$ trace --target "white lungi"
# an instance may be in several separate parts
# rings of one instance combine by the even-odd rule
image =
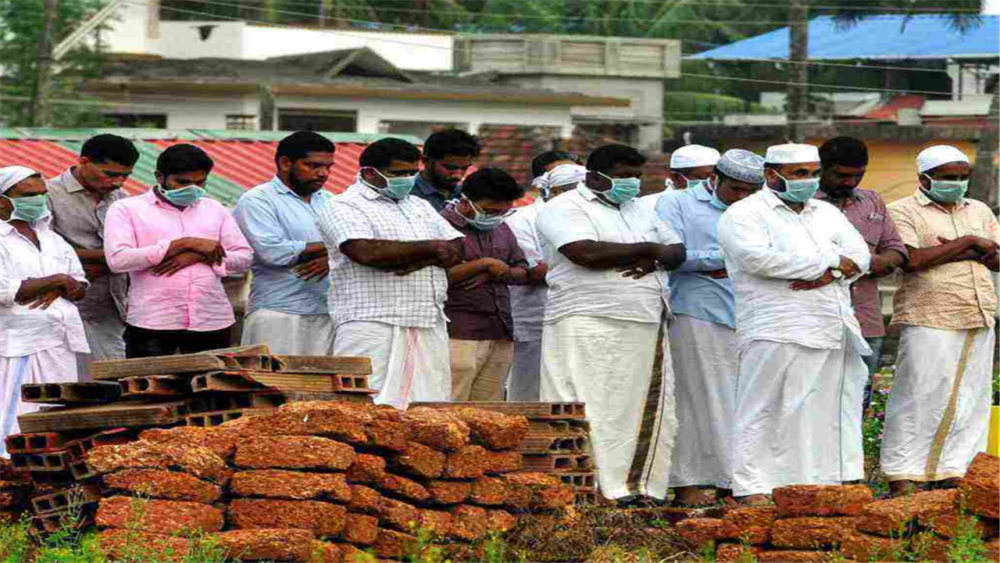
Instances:
[[[450,401],[451,383],[449,341],[446,323],[442,318],[433,328],[403,327],[372,321],[353,321],[342,324],[336,329],[333,350],[333,356],[363,356],[372,358],[373,373],[370,377],[370,385],[380,391],[374,400],[378,404],[387,404],[404,410],[412,401]]]
[[[896,371],[886,412],[884,436],[881,451],[881,467],[888,480],[936,481],[963,476],[975,455],[986,449],[990,414],[993,358],[995,339],[993,328],[947,330],[902,325]]]
[[[669,485],[673,487],[711,485],[721,488],[729,488],[731,479],[729,441],[733,426],[739,367],[739,345],[735,330],[725,325],[695,318],[688,315],[678,315],[669,324],[669,339],[675,375],[678,429],[677,442],[674,446]]]
[[[863,444],[861,423],[863,392],[868,373],[857,346],[845,329],[842,349],[816,349],[794,344],[760,340],[750,342],[741,353],[734,426],[732,436],[733,492],[735,496],[770,493],[774,488],[795,484],[835,484],[864,478]]]
[[[298,315],[259,308],[248,316],[245,321],[241,345],[268,344],[273,355],[330,355],[333,344],[334,329],[332,320],[329,315]]]
[[[514,341],[514,356],[508,380],[507,393],[507,402],[538,402],[540,398],[541,339],[536,340]]]
[[[125,358],[125,346],[124,337],[125,325],[120,315],[110,311],[105,317],[99,320],[93,320],[83,319],[83,323],[86,339],[91,350],[91,354],[77,354],[79,381],[92,381],[91,368],[93,361],[116,360]]]
[[[42,405],[22,402],[20,389],[23,384],[48,383],[63,383],[76,382],[78,375],[77,369],[78,355],[65,345],[57,346],[27,356],[7,357],[0,356],[0,421],[2,433],[0,437],[0,455],[7,456],[5,441],[6,437],[21,432],[16,416],[38,411]]]
[[[673,373],[669,346],[663,345],[663,370],[654,378],[652,374],[660,325],[599,317],[569,316],[543,327],[540,395],[543,402],[585,402],[601,495],[612,500],[640,494],[664,500],[667,490],[667,481],[676,426]]]

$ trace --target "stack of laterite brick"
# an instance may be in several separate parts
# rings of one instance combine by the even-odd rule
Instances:
[[[16,522],[20,520],[24,514],[30,510],[30,499],[34,491],[34,487],[27,472],[14,468],[10,460],[0,457],[0,523]]]
[[[369,403],[375,391],[368,388],[367,376],[371,371],[370,359],[269,355],[266,345],[186,355],[94,363],[95,382],[22,385],[21,394],[25,402],[59,405],[18,417],[22,433],[6,437],[6,445],[15,469],[28,472],[35,487],[31,503],[36,514],[35,527],[41,531],[52,531],[64,525],[67,512],[79,512],[85,525],[102,493],[87,455],[94,447],[132,442],[143,429],[179,426],[217,426],[230,420],[267,413],[287,402],[297,400],[327,400]]]
[[[873,561],[897,560],[914,555],[929,561],[946,561],[951,539],[958,533],[963,521],[972,522],[986,543],[992,561],[998,559],[1000,544],[997,519],[1000,511],[1000,459],[980,453],[970,468],[960,489],[923,492],[890,500],[874,501],[870,489],[863,485],[836,486],[806,485],[783,487],[773,491],[774,506],[730,508],[722,518],[691,518],[677,524],[677,532],[697,550],[710,541],[716,542],[717,561],[737,561],[752,558],[760,562],[815,562],[828,561],[835,556],[846,560]]]
[[[184,555],[191,545],[177,533],[197,529],[218,539],[231,555],[245,561],[355,561],[360,551],[369,551],[384,560],[403,560],[422,546],[418,537],[422,532],[454,556],[476,558],[475,543],[493,533],[502,533],[516,524],[518,514],[558,510],[574,503],[574,489],[547,475],[520,473],[521,455],[516,449],[529,431],[526,418],[470,409],[447,411],[420,408],[404,412],[388,407],[357,403],[315,401],[288,403],[270,413],[244,418],[211,428],[194,427],[146,430],[135,443],[100,447],[90,452],[89,465],[102,476],[105,492],[96,516],[104,547],[112,558],[124,558],[136,543]]]
[[[472,408],[525,417],[528,421],[528,433],[517,449],[523,456],[523,471],[551,475],[567,485],[573,486],[579,503],[597,503],[599,498],[596,488],[594,468],[590,450],[589,425],[586,419],[585,405],[581,403],[486,402],[466,402],[462,403],[417,403],[413,406],[446,410]]]

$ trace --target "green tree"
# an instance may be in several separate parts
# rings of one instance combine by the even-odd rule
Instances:
[[[36,45],[38,35],[44,24],[43,3],[36,0],[0,0],[0,121],[11,127],[29,125],[30,102],[35,81],[37,60]],[[99,48],[81,44],[55,64],[56,75],[52,83],[51,96],[54,100],[81,99],[75,87],[80,79],[99,76],[102,56]],[[54,30],[56,44],[69,34],[88,17],[100,10],[105,0],[72,0],[60,2]],[[94,105],[57,103],[53,105],[53,124],[64,127],[100,125],[104,122]]]

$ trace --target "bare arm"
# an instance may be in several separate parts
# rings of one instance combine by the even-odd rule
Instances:
[[[33,300],[46,293],[53,292],[66,292],[70,284],[76,281],[64,274],[55,274],[47,277],[26,280],[22,281],[14,299],[18,304],[23,304]]]
[[[75,252],[82,263],[87,264],[97,264],[106,265],[106,258],[104,249],[88,249],[74,248]]]
[[[896,269],[902,267],[906,261],[906,257],[900,252],[896,250],[887,250],[881,253],[873,255],[871,269],[868,275],[869,278],[879,278],[888,276],[895,272]]]
[[[454,241],[417,241],[409,242],[354,239],[341,244],[340,250],[350,259],[363,265],[378,269],[392,271],[404,269],[416,264],[425,263],[432,265],[437,263],[443,267],[450,268],[459,262],[461,253],[458,243]]]
[[[300,264],[312,261],[320,258],[325,259],[328,257],[328,251],[325,244],[321,242],[314,242],[312,243],[308,243],[305,248],[300,254],[298,262]]]
[[[996,243],[978,237],[966,236],[954,240],[940,239],[942,244],[925,248],[918,248],[908,247],[910,255],[909,261],[902,265],[903,270],[910,273],[924,271],[940,265],[967,260],[977,260],[996,251]]]
[[[605,269],[625,267],[630,265],[643,258],[656,259],[662,246],[654,243],[643,243],[629,244],[602,242],[586,240],[568,243],[558,250],[576,265],[593,269]]]
[[[453,285],[474,277],[481,273],[490,272],[492,267],[497,267],[496,263],[503,264],[500,261],[492,258],[483,258],[459,264],[448,269],[448,283]]]

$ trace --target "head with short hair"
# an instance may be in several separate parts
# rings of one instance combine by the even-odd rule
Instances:
[[[611,179],[622,178],[642,178],[643,168],[647,161],[646,157],[633,147],[621,144],[608,144],[594,150],[588,157],[586,166],[588,171],[586,185],[591,189],[598,192],[604,192],[610,190],[612,186]]]
[[[383,138],[367,146],[360,155],[361,177],[367,183],[380,189],[385,188],[387,184],[386,178],[415,176],[419,171],[419,164],[421,157],[420,150],[413,144],[397,138]]]
[[[566,164],[578,164],[578,158],[572,154],[562,151],[547,151],[536,156],[532,161],[532,178],[537,178],[559,165]]]
[[[173,145],[165,149],[157,158],[155,175],[161,188],[167,191],[193,185],[204,187],[214,166],[214,162],[204,150],[194,145],[185,143]]]
[[[89,139],[83,144],[78,162],[73,171],[74,176],[84,188],[101,196],[111,193],[120,188],[127,180],[140,156],[132,141],[120,136],[111,134],[100,134]]]
[[[822,171],[820,189],[830,197],[834,199],[843,199],[853,194],[865,175],[869,160],[867,146],[857,138],[843,136],[828,140],[819,149]]]
[[[513,177],[501,169],[486,167],[478,170],[468,176],[463,184],[462,193],[464,197],[458,205],[458,212],[470,219],[475,217],[475,211],[473,205],[488,216],[496,216],[509,213],[516,201],[524,196],[524,190]]]
[[[298,131],[286,137],[279,142],[275,156],[278,177],[287,186],[301,196],[306,197],[322,189],[329,177],[329,173],[335,162],[336,146],[332,141],[320,134],[310,131]]]
[[[455,190],[462,180],[474,161],[481,153],[481,145],[476,137],[464,131],[457,129],[450,129],[437,132],[428,137],[423,146],[424,177],[437,189],[450,193]]]

